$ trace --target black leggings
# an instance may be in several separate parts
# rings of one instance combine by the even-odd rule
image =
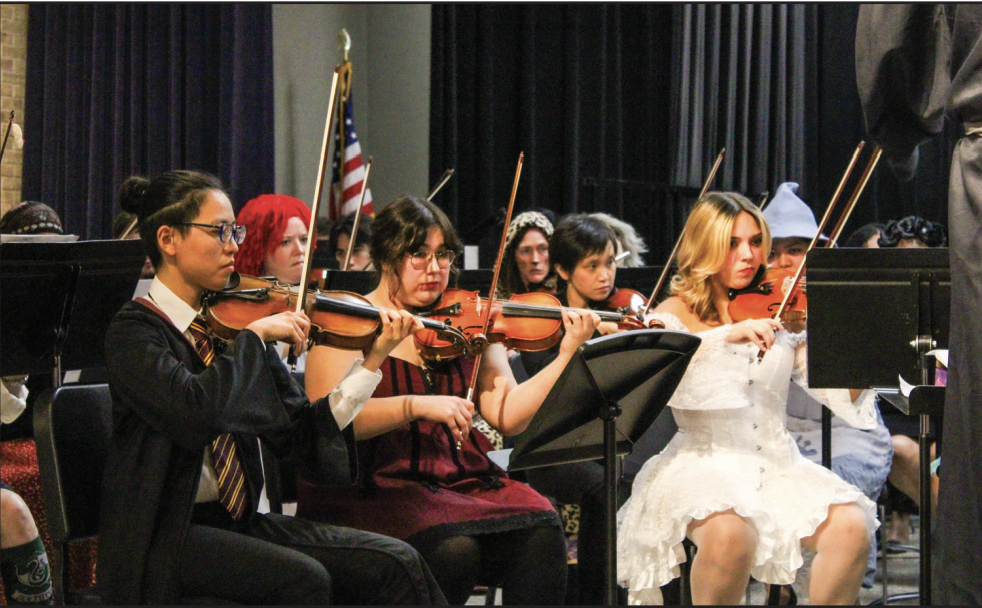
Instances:
[[[567,570],[565,536],[560,528],[553,526],[542,526],[533,528],[506,532],[469,536],[459,535],[412,544],[425,559],[450,604],[464,605],[477,584],[500,586],[503,590],[503,603],[507,605],[558,605],[564,602]]]

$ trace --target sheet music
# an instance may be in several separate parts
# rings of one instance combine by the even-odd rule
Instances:
[[[4,234],[0,236],[0,243],[52,243],[73,242],[78,241],[79,235],[62,235],[50,234],[32,235]]]

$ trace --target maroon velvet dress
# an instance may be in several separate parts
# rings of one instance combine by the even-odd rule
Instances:
[[[487,457],[487,451],[494,448],[482,433],[473,429],[459,451],[447,424],[419,420],[374,438],[358,442],[359,476],[355,486],[318,487],[299,479],[297,516],[379,533],[411,542],[420,542],[460,535],[476,535],[525,529],[545,525],[561,526],[559,517],[549,501],[526,484],[513,480]],[[427,394],[465,396],[473,360],[460,358],[434,365],[424,377],[424,370],[403,360],[390,357],[382,364],[383,378],[373,397]]]

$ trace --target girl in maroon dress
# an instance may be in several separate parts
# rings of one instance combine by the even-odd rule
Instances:
[[[524,430],[577,348],[593,334],[600,318],[564,312],[565,336],[555,361],[526,382],[517,385],[502,345],[490,345],[483,358],[474,404],[464,399],[474,360],[460,358],[438,364],[425,363],[409,338],[394,349],[383,366],[384,379],[353,423],[359,451],[359,479],[355,487],[317,487],[300,481],[297,516],[383,533],[409,542],[424,556],[450,603],[464,604],[476,583],[501,585],[505,604],[558,604],[564,600],[566,576],[565,540],[558,516],[548,500],[524,484],[513,480],[486,457],[492,448],[485,436],[472,428],[478,414],[504,435],[514,435]],[[413,197],[404,197],[383,208],[373,223],[372,256],[380,272],[380,286],[366,297],[377,306],[413,311],[436,303],[448,285],[454,257],[463,248],[447,216],[432,203]],[[328,394],[340,380],[348,361],[359,353],[315,346],[308,354],[305,385],[311,399]]]

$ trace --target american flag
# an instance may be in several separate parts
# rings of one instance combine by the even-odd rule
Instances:
[[[335,134],[335,152],[333,162],[329,204],[329,218],[335,220],[342,216],[355,213],[361,193],[365,173],[360,146],[353,123],[352,99],[350,95],[343,106],[344,116],[344,134],[345,141],[343,194],[339,168],[341,164],[340,144],[341,124]],[[363,214],[374,215],[371,191],[369,187],[366,192],[362,210]]]

